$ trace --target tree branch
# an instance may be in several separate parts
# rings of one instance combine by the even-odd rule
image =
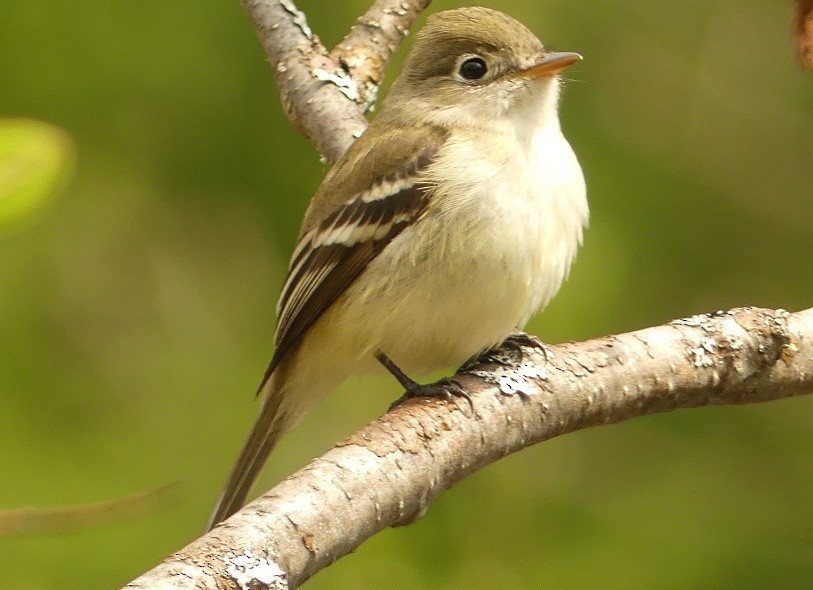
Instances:
[[[700,406],[762,402],[813,392],[813,308],[793,314],[780,310],[745,308],[684,319],[631,333],[539,349],[506,347],[456,377],[471,396],[472,407],[464,400],[414,399],[398,406],[302,469],[225,522],[128,586],[133,588],[247,588],[252,575],[257,588],[284,588],[284,578],[294,588],[384,528],[407,524],[419,517],[440,494],[465,477],[507,455],[537,443],[573,431],[655,413]],[[248,575],[239,564],[255,565]],[[280,567],[278,578],[270,575]]]
[[[347,37],[330,54],[309,27],[304,13],[298,10],[292,0],[240,0],[252,20],[275,74],[283,106],[291,123],[314,142],[319,152],[330,162],[335,161],[364,130],[368,124],[363,114],[372,107],[388,61],[420,11],[428,5],[431,0],[377,0],[353,27]]]
[[[378,89],[384,77],[386,66],[392,55],[406,36],[412,23],[421,11],[429,5],[432,0],[378,0],[356,23],[345,38],[329,55],[349,73],[359,86],[362,104],[366,113],[373,106],[377,97]]]

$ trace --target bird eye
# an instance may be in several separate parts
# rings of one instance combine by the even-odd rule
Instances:
[[[460,64],[459,71],[460,76],[467,80],[476,80],[481,78],[487,73],[487,66],[484,60],[479,57],[473,57],[467,59]]]

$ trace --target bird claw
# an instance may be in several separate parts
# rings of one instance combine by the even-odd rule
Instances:
[[[540,350],[546,362],[548,362],[552,354],[544,343],[535,336],[521,332],[517,332],[506,337],[504,341],[494,348],[485,351],[473,357],[465,362],[460,370],[466,371],[481,363],[495,362],[502,365],[511,365],[523,362],[525,358],[523,348],[532,348]],[[508,355],[502,349],[507,349]]]
[[[510,346],[527,347],[539,349],[544,351],[546,347],[545,346],[540,339],[533,335],[522,332],[518,332],[510,335],[505,339],[504,343],[506,343]]]
[[[537,349],[542,353],[546,363],[550,360],[550,352],[544,343],[535,336],[522,332],[518,332],[508,336],[501,345],[512,350],[517,354],[519,362],[523,362],[525,355],[523,351],[523,347]]]
[[[458,397],[466,398],[473,412],[473,403],[471,397],[457,380],[451,377],[446,377],[434,383],[428,384],[421,384],[415,383],[411,386],[407,388],[404,394],[390,406],[390,409],[409,399],[416,397],[427,397],[438,398],[450,401]]]

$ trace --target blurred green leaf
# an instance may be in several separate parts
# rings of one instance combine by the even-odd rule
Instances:
[[[67,178],[72,167],[73,155],[73,146],[69,136],[61,129],[45,122],[29,119],[0,119],[0,226],[13,220],[36,214]]]

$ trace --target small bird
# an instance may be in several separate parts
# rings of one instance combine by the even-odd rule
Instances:
[[[259,390],[263,406],[209,521],[209,529],[238,510],[244,503],[267,458],[279,439],[346,377],[386,367],[411,394],[434,394],[455,388],[450,380],[431,386],[420,386],[409,377],[456,365],[496,345],[525,326],[530,317],[554,296],[569,272],[588,220],[585,184],[580,166],[559,125],[559,73],[582,58],[574,52],[547,52],[535,35],[515,19],[491,9],[472,7],[436,13],[427,20],[378,115],[363,134],[334,165],[315,194],[304,217],[277,308],[276,349]]]

